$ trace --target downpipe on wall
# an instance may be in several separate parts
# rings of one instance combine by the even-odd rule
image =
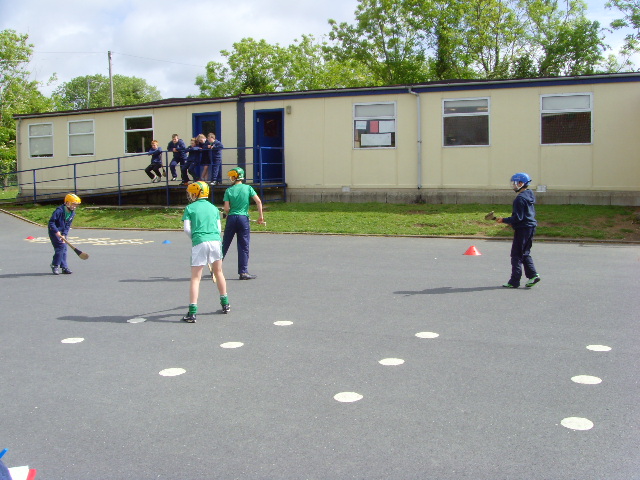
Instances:
[[[421,102],[420,95],[413,91],[411,87],[408,87],[408,92],[416,97],[417,113],[417,173],[418,177],[417,182],[417,188],[422,190],[422,149],[421,108]]]

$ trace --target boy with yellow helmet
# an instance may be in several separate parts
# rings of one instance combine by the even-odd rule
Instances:
[[[62,238],[67,236],[74,218],[77,206],[81,203],[81,199],[73,193],[68,193],[64,199],[64,204],[56,208],[49,220],[48,225],[48,231],[50,240],[54,249],[54,254],[50,267],[54,275],[60,275],[60,268],[63,274],[70,274],[73,272],[68,268],[67,259],[67,245]]]
[[[221,227],[219,211],[208,199],[209,193],[209,186],[204,180],[188,184],[187,191],[187,197],[190,203],[185,209],[183,216],[183,229],[192,241],[190,292],[190,299],[189,310],[182,320],[188,323],[195,323],[198,309],[198,301],[200,282],[204,265],[211,264],[219,292],[222,309],[222,313],[228,313],[230,309],[226,288],[226,281],[222,269],[221,236]]]

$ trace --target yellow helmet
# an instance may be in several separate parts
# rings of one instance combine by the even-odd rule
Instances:
[[[64,198],[64,203],[70,203],[81,204],[81,198],[76,195],[72,193],[68,193]]]
[[[232,182],[235,182],[239,180],[244,180],[245,176],[245,174],[244,170],[240,167],[236,167],[236,168],[231,169],[227,174]]]
[[[190,201],[194,201],[203,198],[209,198],[209,185],[205,182],[199,181],[189,184],[187,187],[187,196]]]

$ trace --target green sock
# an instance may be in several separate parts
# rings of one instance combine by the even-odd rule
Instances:
[[[189,314],[193,314],[193,315],[197,314],[198,307],[197,304],[189,304]]]
[[[222,306],[228,305],[229,303],[228,296],[226,295],[221,295],[220,298],[220,302]]]

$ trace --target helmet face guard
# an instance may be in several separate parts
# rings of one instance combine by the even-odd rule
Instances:
[[[520,192],[522,189],[527,187],[532,180],[528,174],[524,173],[515,173],[511,178],[511,186],[515,192]],[[522,185],[518,184],[522,183]]]
[[[202,198],[209,198],[209,185],[205,182],[199,181],[189,184],[187,187],[187,199],[191,202],[195,201]]]

